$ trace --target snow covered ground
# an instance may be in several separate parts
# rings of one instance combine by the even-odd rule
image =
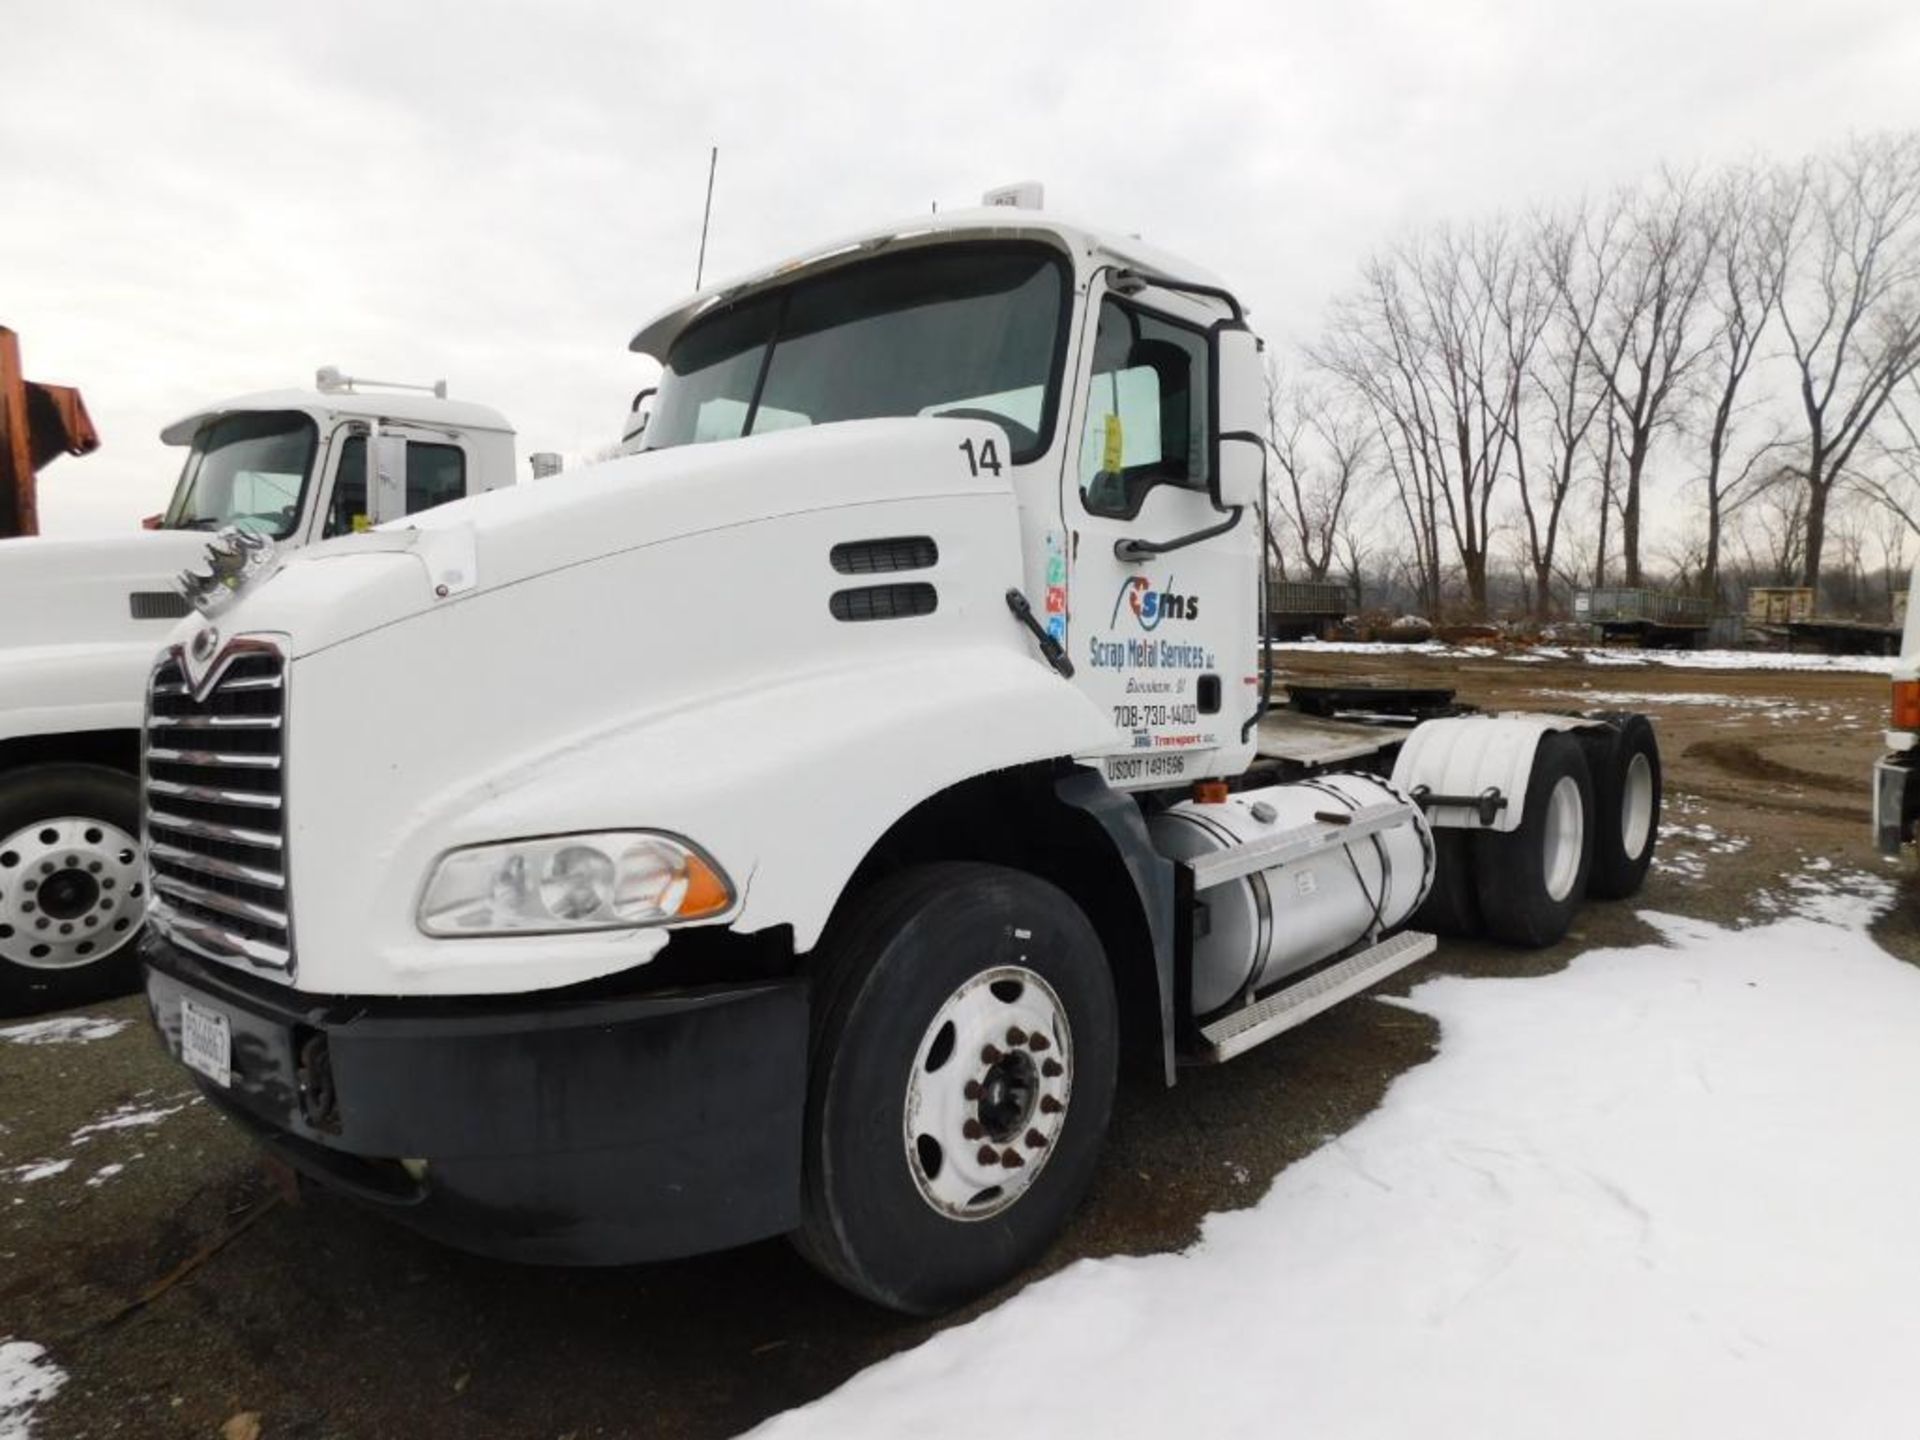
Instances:
[[[966,1437],[1007,1424],[1028,1435],[1442,1437],[1907,1435],[1915,1431],[1914,1357],[1920,1353],[1920,1146],[1920,972],[1879,950],[1863,927],[1892,891],[1879,876],[1840,874],[1819,860],[1757,908],[1775,918],[1737,929],[1647,912],[1661,939],[1639,948],[1590,952],[1544,979],[1431,979],[1402,1004],[1440,1022],[1438,1057],[1399,1079],[1375,1114],[1283,1173],[1255,1208],[1212,1217],[1189,1253],[1080,1262],[973,1321],[868,1370],[820,1402],[769,1421],[756,1435]]]
[[[1436,641],[1407,644],[1303,641],[1270,643],[1269,649],[1277,654],[1292,651],[1325,654],[1345,653],[1382,655],[1411,654],[1473,658],[1503,658],[1518,663],[1576,660],[1599,667],[1662,667],[1686,670],[1787,671],[1821,671],[1888,675],[1899,661],[1893,657],[1831,655],[1750,650],[1668,650],[1565,645],[1506,648],[1483,645],[1451,645]]]

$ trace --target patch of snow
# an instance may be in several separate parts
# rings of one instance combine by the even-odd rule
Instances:
[[[117,1162],[104,1165],[84,1182],[90,1188],[98,1188],[117,1175],[123,1172],[126,1168],[126,1164]]]
[[[1898,898],[1898,885],[1885,877],[1864,871],[1838,869],[1829,856],[1804,860],[1802,872],[1785,877],[1783,891],[1764,892],[1756,897],[1756,911],[1762,916],[1790,915],[1834,925],[1866,928],[1890,910]]]
[[[76,1145],[85,1144],[93,1134],[121,1129],[151,1126],[186,1108],[186,1102],[167,1106],[157,1106],[143,1109],[132,1105],[122,1105],[101,1119],[81,1126],[71,1134],[70,1143]]]
[[[1689,823],[1675,817],[1680,814],[1698,813],[1702,807],[1695,805],[1686,810],[1670,805],[1660,824],[1660,845],[1656,862],[1663,875],[1690,883],[1702,882],[1707,878],[1709,856],[1738,854],[1751,845],[1750,837],[1722,832],[1704,822]]]
[[[84,1043],[108,1039],[124,1031],[130,1023],[126,1020],[91,1016],[59,1016],[0,1029],[0,1039],[22,1044]]]
[[[21,1184],[32,1183],[61,1174],[73,1164],[71,1159],[64,1159],[38,1161],[15,1167],[6,1173],[10,1179]]]
[[[1383,1437],[1895,1435],[1911,1425],[1913,1355],[1920,1350],[1920,1249],[1911,1240],[1920,1195],[1920,1154],[1907,1141],[1920,1119],[1920,971],[1891,958],[1860,930],[1793,917],[1742,930],[1647,912],[1663,943],[1583,954],[1558,974],[1526,979],[1433,978],[1400,1003],[1441,1023],[1437,1058],[1397,1078],[1379,1109],[1352,1130],[1282,1173],[1257,1206],[1211,1217],[1189,1253],[1082,1261],[755,1432],[766,1437],[910,1435],[975,1440],[993,1376],[1028,1376],[1007,1398],[1024,1433],[1152,1440],[1183,1434]]]
[[[1539,659],[1578,660],[1599,667],[1656,667],[1708,671],[1814,671],[1890,675],[1901,662],[1898,657],[1832,655],[1767,651],[1633,649],[1551,645],[1505,648],[1477,645],[1454,646],[1438,640],[1410,643],[1305,640],[1294,642],[1269,642],[1269,650],[1276,652],[1433,655],[1463,658],[1502,657],[1518,663],[1536,663]]]
[[[28,1440],[32,1432],[32,1411],[51,1398],[66,1384],[66,1373],[48,1359],[44,1346],[0,1336],[0,1440]]]

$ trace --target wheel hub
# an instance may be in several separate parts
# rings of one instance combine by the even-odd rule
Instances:
[[[121,949],[138,929],[144,906],[144,886],[139,846],[131,835],[109,822],[90,817],[66,816],[39,820],[0,838],[0,959],[34,969],[66,969],[97,963]]]
[[[1023,1132],[1037,1104],[1040,1079],[1037,1066],[1025,1050],[1005,1053],[1001,1060],[990,1066],[981,1082],[976,1115],[988,1139],[996,1143],[1004,1143]]]
[[[907,1163],[923,1199],[938,1212],[957,1220],[983,1220],[1006,1210],[1030,1187],[1047,1162],[1063,1128],[1072,1095],[1072,1042],[1064,1007],[1045,979],[1023,966],[1002,966],[980,973],[958,988],[936,1012],[919,1046],[907,1088],[904,1133]]]

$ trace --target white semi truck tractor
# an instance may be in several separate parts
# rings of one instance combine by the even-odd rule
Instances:
[[[22,538],[0,545],[0,821],[0,1013],[59,1007],[138,988],[136,937],[146,894],[139,844],[139,771],[143,696],[155,649],[189,609],[173,580],[205,551],[209,532],[233,527],[288,548],[340,535],[513,481],[513,433],[506,419],[491,408],[446,398],[444,386],[392,387],[320,370],[315,389],[254,393],[199,410],[166,427],[161,437],[187,454],[171,503],[146,531],[112,539]],[[209,750],[212,731],[179,735],[182,750]],[[376,455],[376,484],[368,489],[368,448]]]
[[[290,559],[227,545],[151,676],[146,724],[146,827],[153,880],[146,982],[156,1027],[214,1104],[308,1179],[472,1251],[547,1263],[635,1262],[788,1234],[825,1274],[887,1307],[933,1313],[1003,1282],[1041,1254],[1089,1185],[1123,1057],[1171,1084],[1180,1066],[1225,1061],[1426,955],[1436,942],[1413,919],[1533,944],[1556,940],[1586,895],[1630,893],[1650,861],[1659,793],[1657,750],[1644,719],[1465,715],[1445,691],[1297,689],[1279,705],[1261,624],[1262,363],[1239,302],[1203,270],[1139,243],[1018,208],[980,208],[880,230],[689,297],[641,329],[633,344],[664,367],[639,453],[437,510]]]

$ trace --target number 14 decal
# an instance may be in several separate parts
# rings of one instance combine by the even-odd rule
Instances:
[[[984,469],[997,477],[1002,471],[1002,463],[998,455],[996,442],[991,437],[980,444],[977,452],[973,439],[964,440],[959,446],[967,458],[972,476],[978,476]]]

